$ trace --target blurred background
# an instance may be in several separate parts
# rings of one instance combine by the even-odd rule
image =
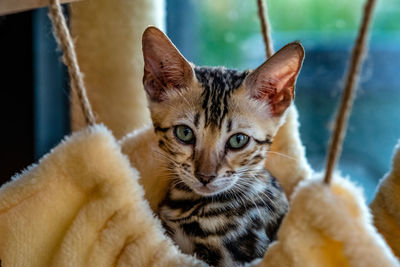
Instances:
[[[325,163],[325,156],[331,131],[331,125],[344,83],[344,73],[347,69],[352,46],[357,32],[364,1],[360,0],[268,0],[268,12],[272,26],[272,37],[276,51],[289,42],[299,40],[305,47],[306,55],[302,70],[297,83],[295,102],[299,112],[301,126],[300,131],[309,161],[314,169],[321,170]],[[372,200],[377,182],[389,168],[393,148],[400,137],[400,0],[380,0],[378,4],[373,25],[369,52],[364,64],[362,75],[339,167],[342,173],[363,186],[367,200]],[[189,1],[172,0],[167,2],[167,26],[169,36],[188,59],[199,65],[222,65],[239,69],[256,68],[265,60],[264,46],[260,32],[256,1],[226,0],[215,1],[211,0]]]
[[[60,61],[52,35],[46,9],[32,11],[0,17],[0,63],[1,95],[0,115],[2,128],[0,146],[0,183],[8,180],[11,175],[34,162],[60,141],[63,136],[69,132],[68,82],[66,73]],[[275,50],[287,43],[298,40],[305,46],[306,57],[297,85],[295,101],[300,115],[300,132],[310,163],[315,170],[324,168],[325,156],[331,130],[331,124],[344,82],[344,73],[347,68],[351,50],[356,34],[364,1],[360,0],[267,0]],[[340,163],[340,171],[363,187],[367,200],[372,200],[375,188],[379,180],[389,168],[392,151],[400,135],[400,0],[380,0],[373,25],[369,52],[364,64],[361,80]],[[186,58],[198,65],[223,65],[227,67],[242,69],[255,68],[263,62],[265,57],[257,11],[256,1],[226,0],[166,0],[167,33]]]

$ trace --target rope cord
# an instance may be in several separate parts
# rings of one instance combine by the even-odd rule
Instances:
[[[85,120],[87,125],[93,125],[96,123],[90,103],[88,99],[85,86],[83,80],[83,76],[80,70],[78,63],[74,45],[69,31],[67,25],[66,20],[61,7],[59,0],[50,0],[49,12],[49,16],[52,22],[54,35],[61,48],[63,52],[63,61],[68,69],[70,80],[72,90],[77,94],[83,113]]]
[[[361,67],[367,48],[367,37],[371,22],[372,15],[376,1],[374,0],[367,0],[364,9],[361,26],[359,30],[358,34],[352,53],[349,70],[347,74],[346,82],[340,105],[336,119],[333,134],[330,145],[326,165],[326,172],[324,180],[325,184],[329,184],[332,178],[333,172],[341,153],[349,118],[352,108]]]
[[[266,5],[263,0],[257,0],[258,11],[258,15],[260,20],[261,27],[261,31],[263,38],[264,43],[266,52],[266,58],[270,58],[272,56],[274,52],[272,39],[270,35],[270,29],[269,27],[270,23],[267,16]]]

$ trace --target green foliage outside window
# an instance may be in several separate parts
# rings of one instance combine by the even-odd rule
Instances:
[[[258,35],[259,39],[260,28],[255,0],[201,0],[203,1],[192,1],[200,15],[199,30],[201,38],[199,46],[199,57],[197,63],[209,65],[225,65],[237,67],[247,58],[246,54],[253,51],[245,51],[243,46],[246,41]],[[343,36],[348,36],[346,40],[351,41],[357,29],[365,0],[267,0],[269,15],[274,33],[311,32],[317,41],[323,37],[325,41],[331,42],[340,41]],[[400,0],[383,0],[378,2],[378,6],[373,26],[374,32],[395,33],[400,34]],[[293,34],[294,38],[302,38],[303,34]],[[259,47],[253,48],[262,50],[258,54],[263,53],[263,48],[260,42]]]

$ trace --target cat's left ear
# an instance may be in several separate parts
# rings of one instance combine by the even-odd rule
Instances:
[[[251,96],[258,100],[265,101],[269,104],[270,110],[272,116],[281,116],[290,105],[294,97],[294,93],[295,83],[302,65],[304,54],[304,50],[301,44],[296,42],[287,45],[281,49],[248,76],[245,81],[245,85],[250,91]]]

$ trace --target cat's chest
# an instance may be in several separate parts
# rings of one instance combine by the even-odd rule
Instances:
[[[287,200],[279,188],[271,187],[271,183],[260,183],[248,187],[246,192],[239,195],[227,195],[212,199],[190,198],[189,195],[179,194],[173,191],[168,192],[167,196],[160,208],[159,213],[167,232],[182,251],[188,254],[196,254],[212,265],[223,266],[239,266],[262,256],[272,239],[271,229],[277,229],[280,220],[287,210]]]
[[[260,206],[257,210],[250,207],[243,207],[245,209],[249,209],[244,213],[237,210],[243,208],[237,203],[232,203],[223,207],[215,203],[208,204],[199,205],[198,209],[193,210],[194,215],[183,212],[178,212],[168,220],[164,221],[164,225],[169,230],[169,234],[174,241],[184,253],[195,255],[213,266],[240,266],[262,256],[271,241],[265,232],[269,222],[269,209]],[[181,215],[185,215],[183,220]]]

